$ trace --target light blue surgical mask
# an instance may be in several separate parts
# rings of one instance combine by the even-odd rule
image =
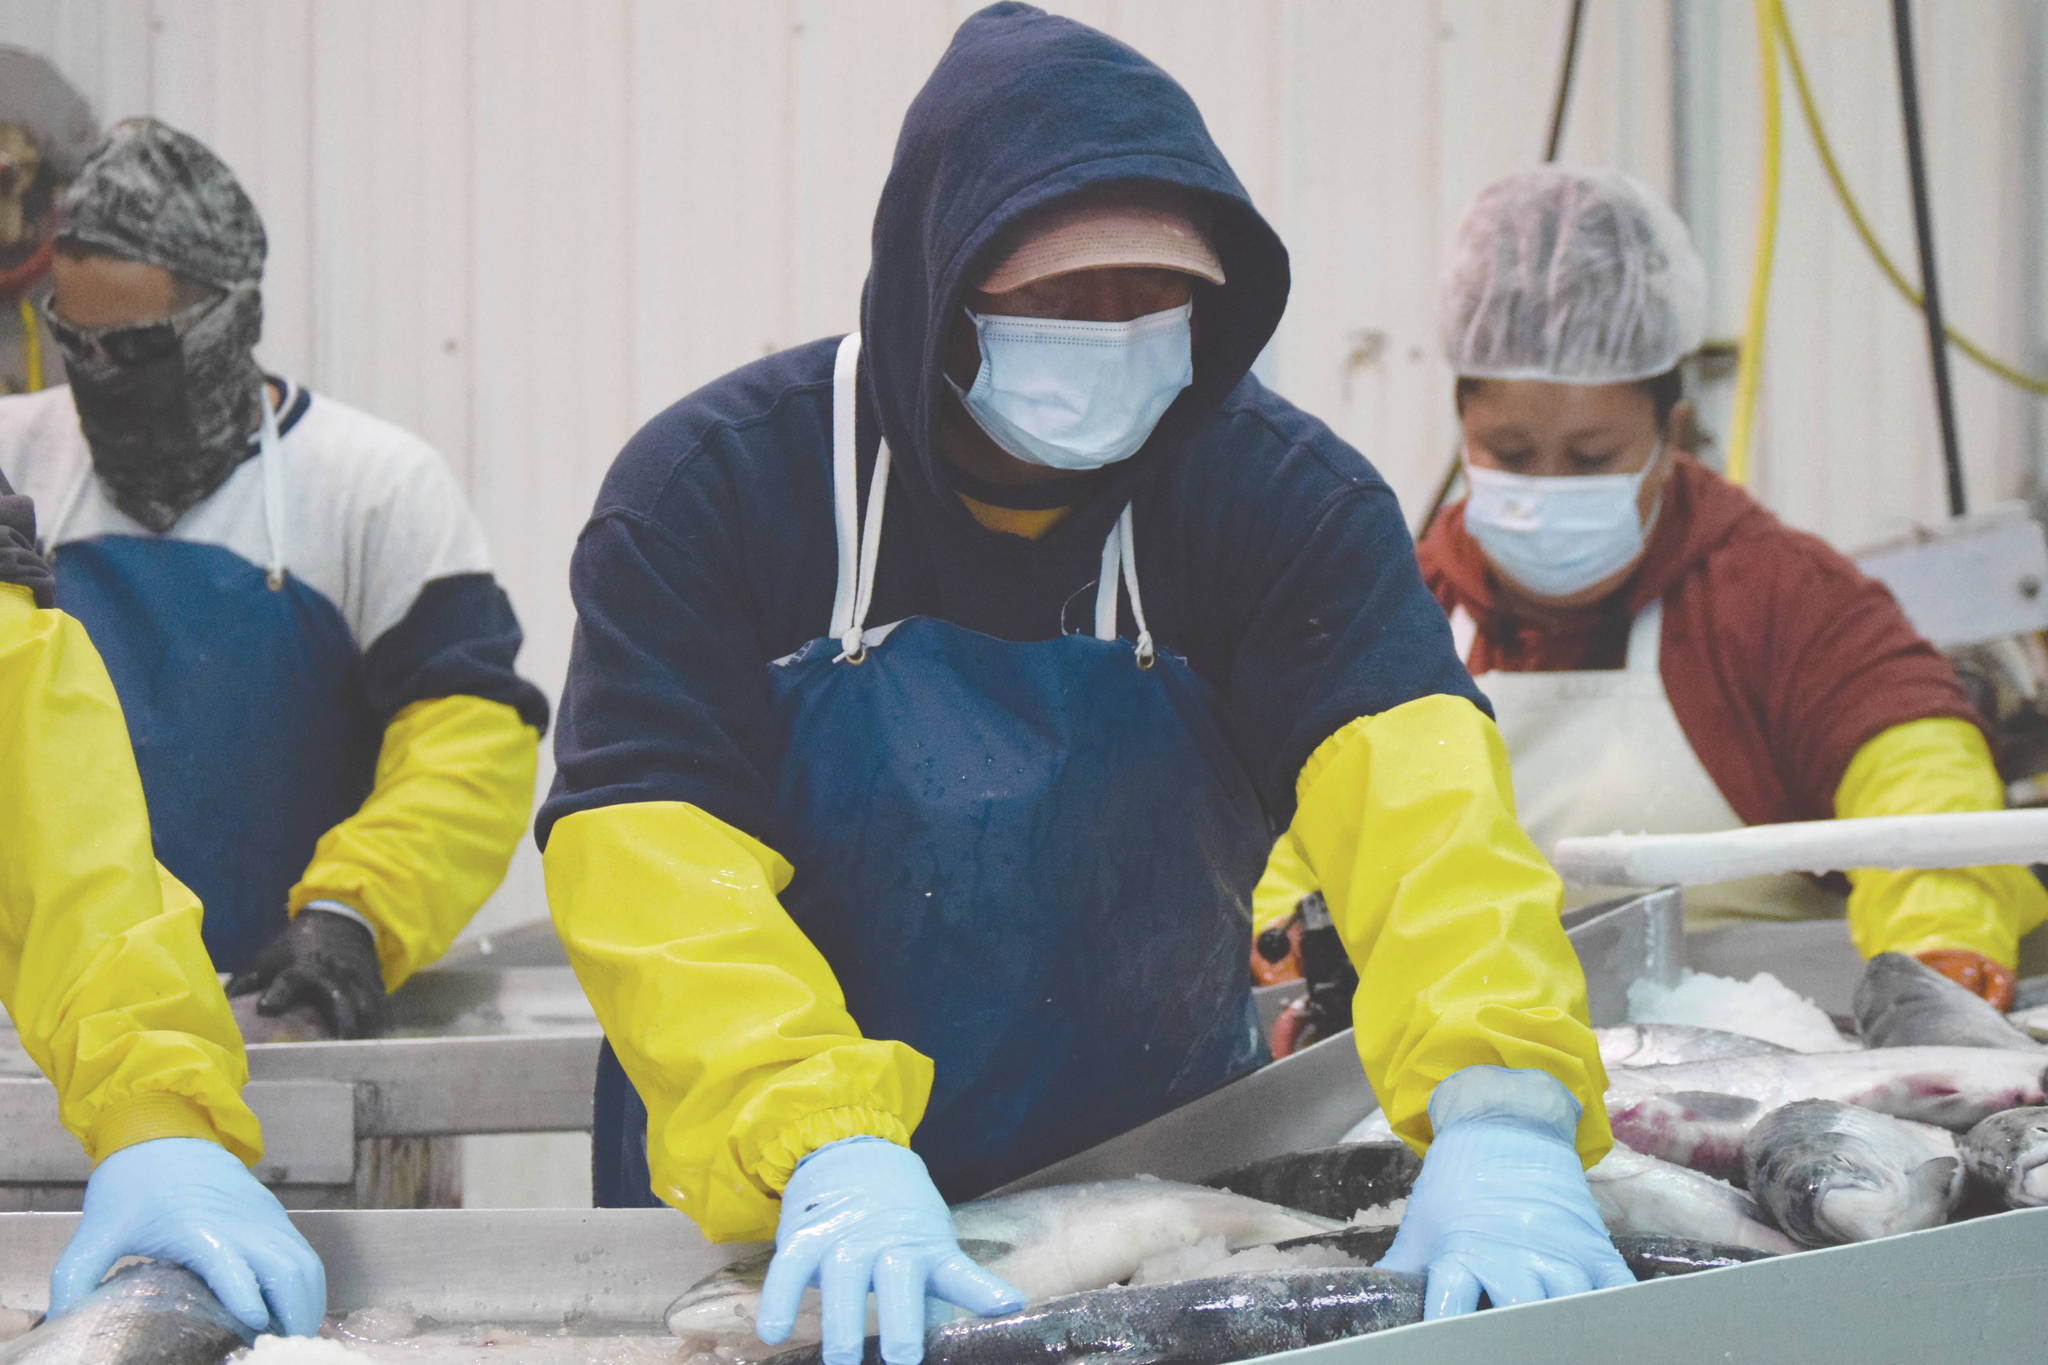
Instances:
[[[1529,591],[1544,597],[1568,597],[1591,587],[1633,563],[1645,547],[1645,521],[1638,510],[1641,486],[1662,457],[1664,446],[1661,439],[1640,471],[1629,475],[1531,476],[1478,467],[1465,459],[1465,475],[1470,489],[1464,523],[1492,566]],[[1653,508],[1647,522],[1654,525],[1657,509]]]
[[[1122,323],[968,314],[977,331],[981,362],[972,386],[965,390],[946,378],[976,423],[1001,448],[1022,461],[1056,469],[1093,470],[1125,460],[1137,452],[1177,396],[1192,383],[1191,303]]]

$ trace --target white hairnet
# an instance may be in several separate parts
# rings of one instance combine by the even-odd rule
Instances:
[[[1706,306],[1705,269],[1682,220],[1656,193],[1616,170],[1545,166],[1512,173],[1487,186],[1468,209],[1454,237],[1440,291],[1440,329],[1447,359],[1460,377],[1539,380],[1575,384],[1619,383],[1663,374],[1702,343]]]

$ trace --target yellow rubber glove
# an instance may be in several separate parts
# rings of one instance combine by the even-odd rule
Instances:
[[[373,924],[384,987],[393,991],[417,970],[439,958],[500,883],[531,816],[539,734],[511,706],[473,696],[457,695],[414,702],[397,713],[384,733],[371,793],[358,812],[323,835],[300,882],[289,893],[288,910],[294,917],[311,901],[334,900],[354,909]]]
[[[1361,1061],[1395,1133],[1419,1151],[1431,1140],[1428,1101],[1438,1083],[1471,1065],[1541,1070],[1562,1083],[1581,1105],[1574,1146],[1585,1165],[1594,1164],[1613,1144],[1602,1098],[1607,1082],[1588,1021],[1583,972],[1560,924],[1562,885],[1515,820],[1507,758],[1495,725],[1468,700],[1437,694],[1352,722],[1319,746],[1301,772],[1293,830],[1360,978],[1353,1017]]]
[[[80,626],[62,612],[36,609],[26,589],[0,584],[0,998],[29,1054],[58,1090],[61,1120],[93,1160],[156,1137],[199,1137],[218,1142],[248,1164],[262,1153],[258,1122],[239,1096],[247,1067],[241,1041],[200,936],[200,907],[190,892],[155,863],[141,785],[120,707],[101,660]]]
[[[906,1146],[929,1101],[933,1063],[905,1044],[862,1038],[829,966],[775,898],[793,875],[789,864],[766,846],[686,802],[643,802],[577,812],[554,825],[543,857],[550,911],[580,982],[616,1054],[649,1111],[648,1156],[654,1194],[690,1216],[712,1240],[763,1240],[776,1235],[779,1194],[800,1159],[826,1143],[866,1134]]]
[[[1858,870],[1850,873],[1849,926],[1856,948],[1867,957],[1888,951],[1914,955],[1935,949],[1975,952],[2006,969],[2017,966],[2018,939],[2048,918],[2048,893],[2027,867],[2007,866],[1925,871]],[[1955,718],[1933,718],[1893,726],[1861,746],[1849,765],[1835,793],[1835,814],[1842,818],[1996,810],[2004,808],[2004,789],[1981,731],[1974,725]]]

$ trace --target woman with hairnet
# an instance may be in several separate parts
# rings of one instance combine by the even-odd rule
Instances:
[[[0,477],[0,830],[0,999],[26,1051],[58,1088],[60,1118],[94,1161],[78,1229],[51,1276],[50,1314],[59,1315],[95,1287],[121,1256],[150,1256],[194,1270],[249,1331],[316,1332],[326,1301],[322,1265],[275,1199],[244,1167],[262,1154],[258,1122],[238,1093],[247,1073],[242,1044],[200,936],[200,906],[188,890],[154,861],[141,785],[119,704],[100,658],[76,621],[51,606],[54,584],[34,547],[33,508]]]
[[[1511,174],[1482,191],[1457,230],[1442,289],[1441,338],[1454,369],[1468,497],[1439,517],[1418,546],[1426,582],[1450,615],[1458,649],[1492,701],[1509,750],[1521,819],[1546,852],[1562,837],[1610,832],[1693,833],[1783,821],[1999,809],[2003,791],[1983,734],[1949,663],[1914,631],[1888,592],[1815,537],[1794,531],[1693,458],[1678,364],[1703,340],[1706,272],[1681,220],[1647,188],[1615,171],[1546,167]],[[2024,867],[1851,873],[1847,927],[1862,954],[1909,953],[1999,1005],[2010,1003],[2019,938],[2048,915],[2048,895]],[[1804,878],[1767,878],[1687,891],[1689,926],[1735,917],[1792,918],[1839,914],[1840,899]]]

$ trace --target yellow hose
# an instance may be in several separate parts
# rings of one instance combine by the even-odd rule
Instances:
[[[1922,305],[1922,297],[1881,245],[1849,188],[1826,136],[1788,20],[1774,0],[1776,34],[1783,47],[1803,116],[1836,197],[1857,235],[1894,288],[1918,310]],[[1952,327],[1944,327],[1947,338],[1962,354],[2004,381],[2034,394],[2048,396],[2048,378],[2033,376],[1993,357],[1975,342]]]
[[[43,388],[43,372],[40,337],[37,330],[35,310],[25,297],[18,301],[19,314],[24,340],[26,392],[37,392]]]
[[[1777,225],[1781,140],[1781,122],[1776,45],[1776,37],[1782,20],[1777,0],[1754,0],[1760,63],[1759,77],[1763,99],[1763,135],[1760,195],[1746,322],[1741,346],[1725,475],[1738,486],[1747,483],[1770,283]]]

